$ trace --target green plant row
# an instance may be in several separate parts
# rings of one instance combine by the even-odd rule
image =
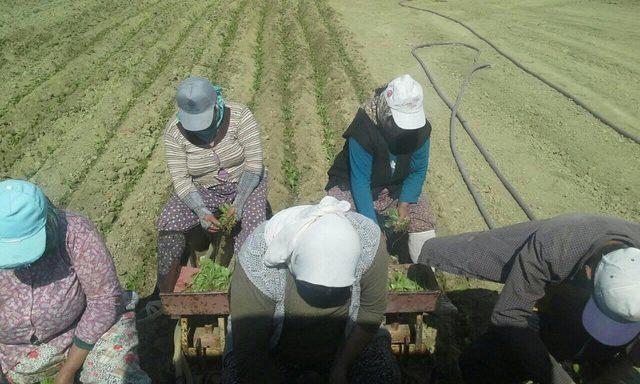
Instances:
[[[331,42],[336,50],[345,72],[349,78],[358,100],[361,103],[365,102],[369,96],[368,76],[364,75],[358,68],[351,57],[347,52],[342,36],[335,24],[336,16],[334,11],[326,2],[326,0],[315,0],[314,3],[329,34]]]
[[[108,131],[105,139],[101,141],[94,147],[92,160],[86,163],[69,178],[66,183],[68,188],[58,201],[63,206],[67,204],[73,192],[79,184],[83,182],[87,175],[89,169],[91,169],[107,147],[109,142],[115,137],[130,111],[136,103],[141,95],[150,87],[174,56],[174,52],[180,47],[190,33],[207,14],[201,9],[199,18],[194,17],[186,27],[179,34],[175,41],[167,51],[159,46],[156,52],[156,56],[151,59],[149,68],[145,70],[139,66],[136,69],[137,74],[134,78],[134,92],[113,126]]]
[[[16,105],[11,107],[7,114],[0,119],[0,171],[7,170],[25,155],[32,155],[40,142],[46,142],[50,140],[39,140],[34,150],[26,148],[31,143],[45,135],[52,136],[53,142],[60,139],[52,133],[51,129],[59,118],[74,114],[82,116],[109,94],[110,89],[99,85],[118,77],[129,77],[133,80],[136,74],[129,69],[136,68],[143,59],[147,50],[161,38],[165,17],[175,10],[163,4],[154,11],[150,11],[135,16],[95,47],[95,51],[88,52],[82,61],[76,60],[57,73],[52,79],[36,89]],[[41,166],[52,153],[45,149],[34,157]],[[40,168],[37,167],[29,173],[34,174]],[[10,150],[18,147],[22,150]]]
[[[260,91],[262,84],[264,69],[264,34],[267,17],[271,9],[271,4],[270,0],[263,0],[260,10],[258,29],[256,37],[255,49],[252,56],[253,56],[255,68],[253,76],[253,80],[251,89],[252,91],[252,96],[250,101],[248,104],[249,109],[253,110],[255,106],[259,91]]]
[[[304,1],[299,1],[297,9],[297,18],[307,44],[307,49],[313,71],[314,87],[314,94],[316,102],[316,112],[320,119],[322,135],[322,143],[325,153],[325,158],[330,164],[336,154],[336,134],[332,126],[332,122],[329,116],[329,110],[326,92],[329,66],[323,60],[322,55],[323,49],[315,41],[307,21],[308,4]]]
[[[153,6],[157,6],[157,0],[153,3],[120,1],[121,5],[114,2],[96,2],[96,6],[87,8],[75,16],[64,10],[64,17],[60,17],[56,23],[43,29],[35,30],[29,25],[11,34],[11,38],[4,45],[3,50],[12,58],[3,63],[0,73],[0,79],[8,93],[0,96],[0,117],[4,116],[9,106],[17,103],[49,79],[65,68],[67,64],[98,42],[108,38],[129,19],[149,10]],[[69,19],[82,19],[82,23],[69,22]],[[21,18],[16,20],[26,21]]]
[[[283,123],[283,134],[282,138],[284,155],[281,166],[285,178],[285,182],[289,190],[292,202],[296,200],[299,192],[300,171],[297,165],[297,154],[294,139],[293,114],[293,98],[290,83],[298,65],[299,55],[299,48],[296,43],[294,34],[295,30],[293,21],[287,11],[291,8],[291,1],[281,1],[279,5],[279,21],[278,36],[280,40],[280,44],[282,65],[280,69],[280,74],[278,82],[278,87],[281,98],[281,111]]]

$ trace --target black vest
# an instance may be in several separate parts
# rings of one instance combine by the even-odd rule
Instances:
[[[343,135],[346,141],[342,150],[336,157],[333,164],[328,171],[329,179],[325,189],[328,190],[335,186],[339,186],[343,190],[351,190],[350,179],[349,144],[349,139],[353,138],[373,157],[371,187],[374,201],[384,188],[388,189],[393,198],[398,198],[401,191],[402,184],[410,172],[410,162],[412,154],[429,139],[431,131],[431,124],[427,121],[424,127],[414,130],[403,130],[398,127],[386,127],[374,123],[361,107],[352,122]],[[389,152],[396,156],[395,171],[391,168]]]

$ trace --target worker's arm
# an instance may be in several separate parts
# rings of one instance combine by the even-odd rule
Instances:
[[[526,372],[534,382],[542,384],[572,384],[573,380],[557,361],[550,355],[546,346],[540,338],[538,330],[530,326],[531,319],[534,315],[533,309],[537,301],[544,296],[546,285],[564,277],[554,275],[554,271],[546,268],[552,268],[551,264],[537,256],[543,252],[534,251],[529,248],[537,246],[535,240],[531,240],[516,257],[494,310],[491,320],[493,330],[504,347],[520,361]]]
[[[90,351],[87,349],[83,349],[73,344],[70,349],[66,360],[64,364],[58,373],[55,377],[54,384],[73,384],[76,373],[82,366],[84,362]]]
[[[403,182],[399,202],[404,203],[417,203],[421,193],[425,181],[428,168],[430,141],[428,138],[424,144],[413,153],[410,162],[410,173]]]
[[[86,307],[75,328],[73,338],[73,345],[69,357],[61,369],[63,375],[74,375],[82,365],[86,357],[95,344],[116,322],[121,313],[122,307],[121,298],[122,292],[112,258],[96,228],[88,219],[75,215],[67,215],[67,227],[66,246],[70,260],[86,299]]]
[[[236,362],[236,372],[239,382],[244,384],[263,383],[281,383],[282,379],[270,355],[269,347],[275,303],[259,291],[251,282],[246,275],[241,265],[237,263],[232,279],[230,289],[230,305],[232,352]]]
[[[244,152],[244,170],[238,183],[236,196],[233,202],[237,217],[241,219],[245,202],[258,185],[263,174],[263,152],[260,134],[260,128],[249,108],[245,107],[242,112],[239,127],[237,133],[238,140]]]
[[[349,142],[350,180],[352,196],[356,206],[357,212],[369,218],[377,223],[377,219],[371,189],[372,168],[373,160],[372,155],[363,148],[354,138],[350,138]]]
[[[356,323],[352,331],[337,354],[334,360],[331,376],[331,384],[345,382],[346,373],[362,352],[371,342],[383,321],[387,300],[387,277],[388,255],[384,238],[381,238],[377,253],[371,267],[361,279],[361,289],[360,306]]]
[[[165,129],[163,136],[165,148],[165,157],[167,165],[173,184],[176,194],[183,200],[189,193],[199,193],[195,185],[191,176],[188,172],[187,157],[185,150],[177,138],[173,136],[176,128],[172,126],[170,122]]]

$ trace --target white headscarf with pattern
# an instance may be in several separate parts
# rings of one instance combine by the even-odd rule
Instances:
[[[362,250],[359,235],[345,215],[350,209],[350,203],[327,196],[319,204],[298,206],[286,209],[278,213],[266,224],[264,234],[267,250],[264,256],[264,263],[269,267],[287,266],[296,279],[318,285],[329,287],[346,287],[352,285],[355,278],[356,265]]]

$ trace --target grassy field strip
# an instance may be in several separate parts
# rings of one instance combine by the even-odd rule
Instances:
[[[572,103],[525,74],[484,47],[482,60],[492,63],[494,67],[477,76],[465,97],[465,115],[471,126],[525,199],[544,217],[568,211],[601,211],[632,219],[639,217],[637,205],[629,192],[640,187],[638,178],[624,176],[624,169],[630,169],[628,164],[640,162],[640,154],[636,146],[627,143],[583,113]],[[466,161],[492,211],[503,218],[498,223],[506,224],[522,217],[509,208],[508,195],[502,193],[499,184],[491,182],[493,176],[488,174],[480,157],[466,151]],[[448,93],[454,95],[449,89],[455,89],[458,79],[452,80],[451,72],[462,73],[460,69],[451,66],[461,52],[426,50],[423,54],[436,69],[436,78],[448,85]],[[584,151],[596,142],[610,153],[606,167],[594,164],[592,151]],[[461,135],[461,146],[468,147],[471,143]],[[533,152],[538,161],[530,161]],[[524,53],[515,56],[529,57]],[[432,169],[437,172],[440,164]],[[444,140],[438,146],[446,145]],[[504,46],[511,52],[512,47]],[[519,164],[516,169],[511,164]],[[518,46],[524,43],[519,39]]]
[[[21,1],[21,6],[16,6],[14,2],[4,1],[0,2],[0,48],[4,46],[7,43],[6,38],[11,31],[17,29],[15,25],[12,25],[12,21],[24,19],[24,22],[33,24],[33,19],[40,17],[42,14],[58,7],[68,6],[68,3],[64,0],[53,0],[45,2],[31,0],[33,1]],[[23,15],[26,7],[30,12],[28,16]]]
[[[131,191],[124,200],[120,213],[106,238],[115,259],[120,261],[118,271],[124,284],[146,294],[150,293],[155,285],[156,222],[161,209],[169,197],[172,190],[164,158],[164,146],[156,145],[147,162],[147,166],[135,184],[131,185]],[[233,52],[228,49],[234,47],[234,37],[237,33],[240,19],[243,15],[248,2],[244,1],[237,5],[232,12],[221,12],[221,17],[213,23],[215,28],[206,40],[210,42],[220,41],[220,45],[212,44],[205,44],[203,58],[192,62],[215,62],[216,64],[209,67],[198,65],[193,68],[194,74],[210,78],[216,75],[213,71],[224,67],[227,55]],[[167,88],[171,102],[171,114],[175,110],[174,101],[176,83],[190,73],[187,69],[175,82],[173,86]],[[218,40],[212,37],[223,34],[226,39]],[[223,22],[225,17],[229,18],[228,23]],[[200,72],[204,67],[210,70]]]
[[[223,94],[227,100],[238,102],[247,105],[252,98],[252,85],[253,79],[251,75],[255,72],[255,64],[254,60],[250,60],[255,49],[255,44],[259,30],[260,10],[265,1],[257,1],[255,0],[251,2],[251,10],[245,12],[244,7],[248,6],[249,2],[243,2],[242,8],[242,12],[238,14],[236,26],[230,40],[233,45],[233,49],[229,48],[223,52],[222,59],[218,66],[217,73],[214,73],[214,84],[219,84],[222,88]]]
[[[483,60],[491,62],[495,67],[477,76],[465,97],[465,106],[476,106],[471,113],[464,114],[475,132],[526,200],[538,209],[542,217],[567,211],[566,199],[573,199],[578,196],[577,204],[570,209],[588,212],[599,206],[606,212],[631,219],[639,217],[637,205],[628,191],[640,189],[640,177],[624,177],[624,170],[632,163],[640,163],[640,151],[635,144],[624,140],[583,112],[571,102],[491,52],[485,51]],[[446,83],[451,83],[452,62],[457,52],[428,50],[424,52],[431,62],[439,62],[437,78]],[[485,194],[494,213],[504,212],[506,217],[521,217],[510,209],[503,209],[510,197],[502,192],[499,184],[495,183],[495,188],[479,187]],[[596,142],[610,149],[607,167],[599,166],[593,162],[593,153],[583,150]],[[478,156],[478,162],[467,160],[476,175],[482,175],[483,160]],[[544,191],[572,190],[572,194],[565,194],[550,200]],[[540,161],[532,162],[523,160],[531,156],[532,150]],[[493,176],[480,176],[480,183],[487,183]],[[521,169],[508,169],[510,164],[522,164]],[[517,92],[520,102],[513,102],[513,92]],[[448,88],[453,89],[458,85],[452,84]],[[456,68],[456,73],[463,73]]]
[[[564,88],[569,90],[581,99],[599,105],[602,112],[605,116],[615,117],[629,132],[640,133],[638,122],[640,118],[640,112],[637,106],[640,101],[640,92],[628,93],[619,92],[616,86],[612,86],[607,80],[607,76],[614,72],[617,76],[631,79],[635,83],[640,83],[640,72],[632,63],[638,63],[637,59],[626,59],[620,54],[613,53],[609,54],[588,45],[589,41],[577,36],[573,38],[558,38],[557,34],[540,32],[535,28],[518,25],[519,33],[537,37],[530,40],[521,40],[517,47],[512,48],[516,57],[521,57],[526,54],[537,58],[528,65],[544,76]],[[571,62],[555,60],[559,52],[571,58]],[[537,42],[543,39],[546,43],[543,48]],[[597,58],[592,55],[594,50],[600,53]],[[602,56],[607,56],[608,60],[602,60]],[[618,134],[611,131],[612,136]]]
[[[264,0],[261,2],[260,15],[257,34],[256,36],[255,47],[252,57],[254,61],[254,67],[252,87],[252,95],[251,99],[247,105],[253,112],[257,99],[260,95],[263,78],[264,66],[264,36],[267,17],[272,10],[273,6],[272,2],[268,0]]]
[[[137,6],[126,7],[114,4],[115,8],[120,10],[110,15],[110,19],[104,20],[100,19],[94,20],[90,17],[80,25],[92,27],[86,32],[84,27],[61,35],[52,43],[52,47],[41,47],[31,56],[22,54],[14,56],[16,60],[8,61],[6,68],[0,69],[0,80],[6,91],[0,94],[0,117],[5,114],[9,106],[19,103],[24,97],[64,68],[78,56],[105,39],[109,39],[111,34],[119,28],[128,20],[137,14],[146,11],[157,3],[136,2]],[[96,13],[103,16],[110,13],[105,10],[101,10]]]
[[[163,127],[175,109],[174,88],[178,76],[189,72],[202,55],[211,28],[201,28],[202,24],[210,27],[220,10],[207,9],[202,12],[202,17],[193,22],[179,42],[179,46],[168,54],[169,60],[144,93],[140,94],[113,136],[92,167],[85,171],[86,175],[69,196],[68,207],[86,214],[97,222],[103,233],[108,232],[112,223],[120,213],[123,201],[147,166],[147,162],[161,135]]]
[[[268,9],[266,17],[264,30],[269,32],[264,34],[264,38],[260,49],[267,54],[263,55],[262,76],[259,90],[255,93],[253,111],[262,130],[262,141],[264,149],[264,161],[269,173],[268,199],[274,211],[280,210],[287,206],[289,199],[289,191],[286,185],[282,167],[284,156],[284,150],[282,144],[283,125],[279,103],[280,97],[279,89],[281,80],[280,75],[281,57],[278,53],[281,48],[279,36],[280,4],[277,0],[267,0]]]
[[[295,45],[301,47],[297,67],[289,84],[292,94],[292,118],[291,123],[294,128],[293,137],[294,147],[298,149],[297,154],[297,162],[300,172],[298,183],[299,194],[296,203],[300,204],[317,203],[325,194],[324,190],[327,180],[327,170],[329,166],[324,147],[323,125],[317,112],[317,99],[314,93],[315,82],[313,69],[305,45],[303,33],[299,24],[292,27],[296,41]]]
[[[322,125],[323,145],[327,162],[332,162],[343,141],[340,136],[350,122],[359,104],[356,96],[356,92],[351,86],[350,80],[340,64],[340,53],[332,46],[330,37],[321,20],[321,16],[313,5],[306,1],[299,1],[297,8],[297,18],[303,32],[313,71],[314,83],[314,92],[316,100],[316,110]]]
[[[338,16],[335,12],[326,2],[326,0],[315,0],[315,6],[321,17],[320,18],[329,34],[333,49],[338,52],[338,56],[345,72],[348,76],[355,93],[358,101],[362,103],[370,97],[371,89],[376,86],[367,70],[366,63],[358,56],[356,47],[347,46],[346,39],[344,36],[347,32],[336,21]]]
[[[59,119],[70,118],[75,114],[84,115],[104,97],[115,92],[107,86],[124,75],[135,75],[129,72],[143,56],[147,49],[153,45],[162,34],[163,22],[147,13],[136,15],[106,41],[94,47],[94,50],[78,57],[69,65],[25,98],[0,120],[0,173],[5,172],[18,160],[25,156],[28,167],[17,167],[27,176],[35,173],[50,151],[34,153],[30,145],[34,140],[60,136],[51,127],[55,125]],[[156,11],[156,16],[164,16],[175,9],[163,7],[162,12]],[[10,148],[21,148],[21,151],[11,151]],[[144,35],[152,31],[152,37]],[[35,148],[42,146],[36,142]]]
[[[280,41],[280,54],[281,62],[279,74],[278,88],[280,96],[281,117],[283,126],[281,143],[284,153],[281,165],[285,184],[289,191],[289,204],[296,202],[299,196],[299,184],[300,172],[297,151],[294,140],[295,127],[293,125],[293,106],[294,100],[291,85],[291,81],[300,64],[300,56],[302,49],[296,38],[295,31],[295,16],[288,12],[294,5],[290,0],[282,0],[279,5],[279,17],[278,34]]]
[[[71,3],[67,2],[50,3],[44,2],[40,5],[28,4],[13,1],[9,4],[0,5],[0,12],[9,16],[8,20],[0,25],[0,36],[1,40],[0,47],[11,57],[33,54],[39,46],[46,48],[51,48],[50,41],[60,36],[75,32],[89,27],[80,26],[79,20],[90,19],[95,12],[100,10],[104,13],[98,16],[104,16],[106,12],[105,2],[94,0],[84,0]]]
[[[86,122],[81,120],[73,127],[69,128],[69,133],[76,135],[77,139],[71,144],[56,151],[55,156],[50,157],[45,166],[40,169],[32,180],[43,185],[52,199],[63,206],[67,203],[71,193],[86,176],[88,171],[107,147],[108,142],[118,133],[131,108],[135,106],[138,97],[144,93],[169,62],[171,53],[179,46],[196,20],[196,16],[205,8],[201,5],[190,9],[190,13],[178,18],[174,18],[173,22],[167,27],[162,39],[144,54],[144,58],[134,67],[130,69],[131,75],[121,79],[110,87],[113,92],[121,92],[122,99],[109,109],[96,109],[96,116],[86,115]],[[90,124],[93,130],[87,130],[85,124]]]
[[[101,56],[98,61],[103,62],[100,70],[92,71],[91,61],[74,68],[78,71],[75,76],[67,71],[50,83],[57,88],[69,87],[73,79],[81,79],[80,85],[73,86],[74,92],[65,97],[60,96],[60,106],[55,106],[60,111],[46,111],[49,113],[40,113],[29,125],[25,124],[24,129],[35,123],[46,128],[38,130],[32,128],[24,134],[31,134],[38,139],[26,145],[28,137],[24,138],[25,143],[16,145],[24,150],[19,151],[11,172],[12,176],[29,178],[38,172],[47,162],[50,157],[65,149],[64,146],[87,134],[86,126],[94,125],[96,120],[101,120],[95,115],[102,113],[112,120],[119,109],[118,105],[126,103],[126,100],[118,102],[118,99],[125,99],[124,93],[131,89],[133,79],[136,74],[131,69],[137,66],[162,35],[162,26],[159,20],[141,16],[132,30],[127,29],[122,41],[118,42],[120,46],[118,51],[111,51],[108,57]],[[145,33],[144,26],[149,23],[148,30],[158,34],[156,38],[144,38]],[[40,103],[46,107],[46,92],[42,100],[36,100],[35,107]],[[169,6],[165,11],[169,14],[172,10]],[[13,153],[7,151],[7,157]],[[82,121],[86,121],[83,126]]]

